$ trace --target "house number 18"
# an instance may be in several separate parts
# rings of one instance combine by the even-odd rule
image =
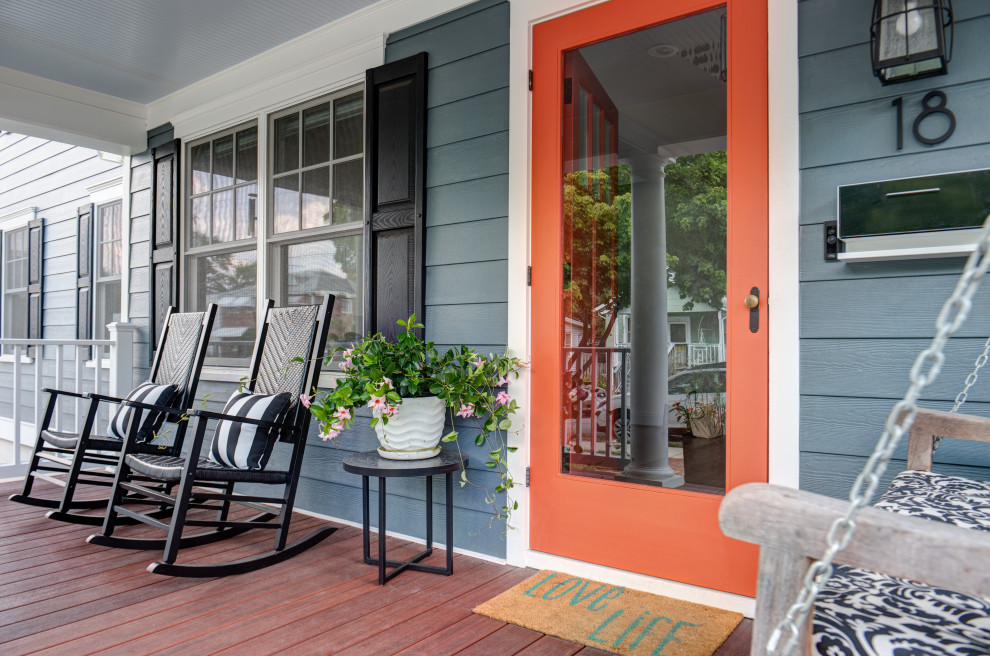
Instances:
[[[912,132],[915,139],[923,144],[931,146],[945,141],[953,134],[956,127],[956,120],[953,112],[946,107],[948,97],[942,90],[934,90],[926,94],[922,100],[923,110],[918,114],[913,123]],[[934,137],[925,137],[919,129],[923,121],[934,114],[942,114],[947,120],[948,125],[942,134]],[[893,100],[892,104],[896,109],[897,114],[896,135],[896,146],[897,150],[903,149],[904,132],[903,101],[903,96]]]

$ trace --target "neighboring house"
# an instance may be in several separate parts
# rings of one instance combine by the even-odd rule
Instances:
[[[218,407],[244,374],[261,302],[305,303],[328,291],[337,295],[330,341],[342,345],[369,330],[394,330],[394,319],[414,311],[425,318],[427,337],[439,344],[512,351],[533,366],[508,392],[522,403],[512,462],[520,508],[507,534],[488,528],[490,513],[482,493],[468,485],[455,495],[456,548],[515,564],[554,568],[751,612],[756,553],[722,537],[715,521],[722,490],[758,479],[843,497],[871,448],[963,264],[959,257],[857,262],[825,260],[825,223],[837,218],[837,186],[990,167],[990,127],[983,115],[990,70],[984,36],[990,28],[990,5],[979,0],[954,0],[955,47],[947,75],[883,87],[870,70],[870,3],[863,0],[686,0],[682,2],[542,0],[382,0],[272,12],[253,2],[256,51],[240,35],[225,48],[196,39],[192,22],[220,20],[214,15],[172,17],[180,28],[160,45],[151,20],[140,35],[159,56],[100,67],[101,50],[72,64],[51,54],[31,66],[28,29],[0,51],[0,113],[0,192],[3,268],[0,338],[95,339],[112,320],[136,326],[133,383],[143,380],[164,308],[221,305],[199,393]],[[727,369],[727,417],[720,484],[685,481],[691,435],[669,452],[654,446],[667,439],[665,374],[708,364]],[[658,226],[727,216],[722,285],[684,311],[688,293],[668,287]],[[302,509],[350,522],[361,520],[359,480],[341,470],[341,458],[377,444],[366,427],[325,444],[312,435],[297,499]],[[990,332],[985,289],[925,405],[947,408]],[[396,533],[421,537],[423,488],[410,484],[392,489]],[[990,479],[990,451],[945,445],[935,465],[949,472]],[[729,196],[715,199],[693,188],[688,169],[720,171]],[[471,458],[468,475],[481,483],[494,480],[467,430],[459,444]],[[616,378],[614,354],[630,349],[629,391]],[[990,412],[990,386],[970,392],[969,411]],[[600,456],[573,435],[588,430],[607,440]],[[9,413],[9,377],[0,374],[0,414]],[[102,41],[90,21],[76,50]],[[628,401],[632,431],[613,413]],[[77,29],[69,15],[52,33]],[[626,271],[632,297],[618,299]],[[107,82],[115,65],[129,73]]]

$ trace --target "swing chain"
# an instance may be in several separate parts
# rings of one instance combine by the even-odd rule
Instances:
[[[959,393],[955,399],[954,404],[950,412],[955,414],[966,401],[968,396],[968,392],[977,381],[979,372],[986,364],[990,356],[990,338],[988,338],[984,346],[984,350],[977,358],[974,364],[974,369],[966,378],[964,387]],[[936,436],[933,445],[933,450],[937,449],[943,440],[943,436]]]
[[[849,494],[849,505],[845,514],[833,522],[826,538],[827,547],[822,557],[810,566],[804,578],[803,587],[784,618],[775,629],[767,644],[767,652],[772,656],[789,656],[796,646],[800,626],[806,622],[815,600],[833,573],[835,556],[849,544],[856,528],[855,519],[859,512],[872,498],[902,436],[909,431],[917,413],[917,401],[922,390],[937,378],[944,359],[944,347],[949,337],[956,332],[965,320],[972,306],[972,298],[980,281],[990,266],[990,216],[988,216],[975,251],[970,256],[952,295],[945,303],[936,321],[936,333],[927,349],[918,355],[910,371],[910,385],[903,399],[896,404],[887,418],[884,431],[862,471],[858,476]],[[985,364],[990,350],[990,339],[987,345],[977,370]],[[965,401],[965,393],[972,384],[968,384],[961,396]],[[971,376],[975,382],[975,371]]]

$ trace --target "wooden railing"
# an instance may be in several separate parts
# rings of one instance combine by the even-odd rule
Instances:
[[[133,351],[135,327],[129,324],[109,324],[110,340],[0,339],[0,377],[12,391],[8,403],[0,403],[0,478],[23,475],[48,400],[43,388],[55,388],[79,393],[102,392],[124,397],[133,387]],[[86,400],[62,398],[52,417],[52,429],[68,431],[77,431]]]

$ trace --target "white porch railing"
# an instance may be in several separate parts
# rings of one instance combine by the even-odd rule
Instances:
[[[4,357],[0,358],[0,376],[12,387],[9,403],[0,405],[0,479],[24,474],[44,415],[47,398],[43,388],[54,388],[78,393],[101,392],[116,396],[126,396],[133,386],[133,351],[135,326],[116,323],[109,326],[111,340],[1,339],[0,346]],[[78,430],[87,401],[83,399],[60,397],[50,424],[56,430]]]
[[[719,344],[694,343],[688,345],[688,366],[693,367],[715,364],[725,361],[724,347]]]

